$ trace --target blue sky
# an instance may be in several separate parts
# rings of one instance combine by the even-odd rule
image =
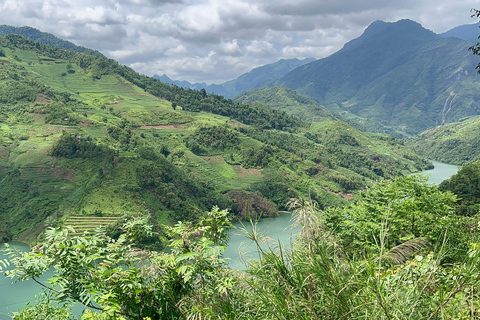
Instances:
[[[391,22],[406,18],[414,20],[436,33],[441,33],[459,25],[475,23],[470,11],[474,7],[480,8],[478,1],[468,0],[364,0],[210,0],[21,0],[0,0],[0,24],[19,26],[28,25],[83,46],[98,50],[106,55],[147,75],[166,74],[173,79],[194,82],[220,83],[237,77],[255,67],[282,59],[314,57],[323,58],[339,50],[347,42],[359,36],[372,21],[379,20]]]

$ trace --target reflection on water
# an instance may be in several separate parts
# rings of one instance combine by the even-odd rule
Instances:
[[[223,256],[228,259],[229,266],[236,269],[246,269],[246,262],[251,259],[257,259],[258,255],[255,243],[247,238],[244,231],[241,230],[244,228],[249,232],[253,229],[249,222],[245,222],[241,223],[235,223],[235,229],[230,231],[230,238],[228,246]],[[257,224],[257,231],[261,234],[271,239],[272,240],[262,245],[264,249],[270,245],[274,249],[278,248],[278,242],[283,247],[287,249],[290,248],[295,236],[301,229],[297,226],[292,226],[291,219],[291,214],[287,212],[282,212],[278,217],[261,219]]]
[[[434,169],[424,171],[423,174],[428,175],[430,175],[428,182],[431,183],[439,184],[453,175],[456,174],[459,167],[455,165],[453,165],[432,161],[433,165],[434,165]]]

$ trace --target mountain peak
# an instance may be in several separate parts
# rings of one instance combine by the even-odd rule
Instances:
[[[414,42],[423,43],[434,40],[438,37],[435,33],[422,27],[419,23],[409,19],[404,19],[394,22],[386,22],[379,20],[375,21],[369,25],[361,36],[345,44],[342,50],[349,50],[370,42],[377,42],[379,38],[383,38],[387,41],[393,37],[398,38],[395,40],[407,39]]]

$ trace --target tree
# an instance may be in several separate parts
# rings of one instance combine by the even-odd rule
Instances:
[[[480,41],[478,42],[469,48],[469,51],[473,51],[471,52],[475,55],[480,55]],[[480,10],[472,8],[471,10],[472,14],[471,17],[480,18]],[[480,62],[476,67],[477,70],[480,74]],[[480,40],[480,37],[479,38]]]
[[[110,238],[103,229],[98,229],[92,234],[76,235],[72,229],[58,230],[51,228],[46,232],[46,241],[29,252],[23,254],[7,247],[6,252],[14,266],[13,270],[5,272],[7,276],[21,280],[32,279],[53,295],[53,299],[58,302],[70,301],[83,303],[89,309],[83,318],[89,319],[181,319],[193,312],[201,312],[201,308],[208,303],[225,295],[231,286],[230,279],[223,270],[224,261],[221,257],[226,237],[226,231],[232,226],[226,212],[214,207],[197,226],[187,222],[180,222],[169,230],[172,239],[171,253],[162,253],[143,251],[134,245],[144,237],[152,235],[151,227],[145,218],[139,217],[125,222],[123,226],[125,232],[117,239]],[[33,307],[27,307],[21,314],[32,314],[35,308],[43,312],[39,305],[49,306],[45,299]],[[49,269],[54,269],[56,274],[43,284],[38,278]]]
[[[433,245],[441,246],[444,240],[446,231],[448,232],[447,243],[449,250],[449,255],[458,257],[465,253],[466,247],[462,248],[459,244],[467,245],[466,235],[468,222],[461,217],[454,214],[454,204],[457,198],[450,192],[441,192],[435,184],[427,184],[427,177],[414,175],[406,177],[399,177],[394,180],[385,180],[378,183],[362,195],[361,199],[347,208],[333,208],[323,211],[324,224],[330,228],[348,250],[355,252],[361,251],[366,252],[370,250],[377,251],[382,235],[385,233],[384,246],[387,250],[415,238],[427,237]]]

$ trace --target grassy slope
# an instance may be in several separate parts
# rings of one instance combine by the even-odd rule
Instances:
[[[442,162],[459,165],[465,165],[474,161],[480,158],[480,117],[474,117],[461,122],[448,124],[430,129],[423,132],[416,137],[407,142],[419,153],[430,159],[436,160]]]
[[[95,63],[101,64],[105,59],[98,56],[91,67],[81,67],[77,54],[73,56],[49,53],[47,49],[31,50],[28,43],[19,47],[9,45],[3,48],[0,66],[0,89],[10,85],[21,86],[33,80],[48,88],[35,91],[28,96],[0,104],[0,176],[1,234],[4,239],[15,238],[31,241],[45,226],[62,224],[71,215],[96,216],[119,216],[125,213],[150,212],[158,222],[169,223],[178,219],[195,219],[199,212],[216,203],[226,207],[232,204],[225,192],[236,189],[259,193],[281,206],[290,196],[305,197],[311,195],[324,206],[342,203],[352,192],[381,177],[424,169],[427,165],[413,155],[401,156],[401,152],[408,153],[398,142],[379,143],[374,136],[363,138],[357,130],[354,139],[362,143],[352,148],[342,140],[349,128],[335,121],[327,127],[313,126],[288,133],[275,130],[262,131],[236,121],[229,117],[203,112],[188,112],[178,107],[174,110],[172,103],[141,88],[117,74],[95,69]],[[240,140],[235,145],[214,149],[204,146],[203,152],[194,152],[187,145],[203,127],[225,127],[227,131],[236,132]],[[84,149],[94,144],[99,155],[73,153],[69,156],[52,156],[51,152],[68,136],[68,132],[74,133],[69,146],[79,143]],[[184,104],[198,93],[190,91],[180,91],[191,95],[174,98]],[[358,155],[356,166],[348,163],[353,154]],[[61,92],[69,93],[71,97],[63,102]],[[332,149],[328,143],[337,139],[337,148]],[[395,166],[393,158],[403,163],[399,170]],[[221,101],[213,96],[207,96],[208,101]],[[255,122],[251,115],[247,120]]]

